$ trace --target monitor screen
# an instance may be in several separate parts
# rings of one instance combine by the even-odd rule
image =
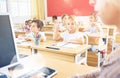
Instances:
[[[9,15],[0,15],[0,68],[7,66],[9,66],[14,64],[18,62],[17,54],[16,49],[15,43],[14,40],[14,35],[12,30],[12,26],[11,22],[10,17]]]

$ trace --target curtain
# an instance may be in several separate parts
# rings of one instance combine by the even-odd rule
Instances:
[[[31,17],[32,19],[36,19],[45,20],[45,5],[44,0],[31,0]]]

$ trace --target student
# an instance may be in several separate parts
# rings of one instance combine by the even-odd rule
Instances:
[[[78,43],[83,44],[84,43],[84,39],[82,34],[78,31],[78,26],[76,24],[75,20],[73,16],[69,16],[68,18],[66,27],[67,29],[65,32],[61,33],[59,32],[59,28],[58,24],[55,24],[55,27],[53,33],[53,40],[59,41],[57,40],[63,40],[65,42],[72,43],[76,43],[80,44]]]
[[[85,74],[78,74],[72,77],[73,78],[120,78],[120,46],[118,46],[117,49],[110,54],[106,57],[102,66],[102,67],[97,70],[90,72],[89,72]],[[120,0],[90,0],[90,4],[94,5],[95,7],[95,9],[98,14],[101,18],[104,23],[108,25],[116,25],[120,31]]]
[[[66,26],[67,21],[68,19],[68,15],[67,14],[63,14],[61,18],[62,20],[62,25],[65,26]]]
[[[25,23],[25,32],[28,33],[30,32],[30,28],[31,26],[32,20],[26,20]]]
[[[42,32],[41,31],[43,26],[43,22],[40,20],[33,20],[31,24],[31,29],[30,27],[31,31],[30,29],[31,33],[26,37],[26,40],[34,40],[36,38],[40,37],[40,41],[46,41],[46,38],[44,33]]]
[[[54,24],[57,20],[57,16],[55,15],[53,16],[52,17],[52,21]]]
[[[63,32],[66,31],[66,24],[68,19],[68,15],[67,14],[63,14],[61,17],[62,22],[60,24],[57,20],[53,22],[55,23],[53,24],[57,23],[59,27],[59,32]]]
[[[62,22],[59,26],[59,31],[62,32],[66,31],[66,26],[68,18],[68,15],[67,14],[63,14],[61,18],[62,20]]]
[[[99,49],[99,46],[100,45],[103,45],[103,41],[102,38],[103,32],[102,28],[97,22],[97,17],[95,13],[92,13],[89,17],[89,24],[90,24],[87,30],[87,34],[89,35],[93,35],[98,36],[100,37],[99,42],[99,45],[98,45],[92,45],[90,49],[90,51],[95,52]]]
[[[89,23],[90,25],[88,29],[88,32],[96,34],[94,33],[98,34],[101,34],[102,36],[101,32],[102,34],[102,28],[97,22],[97,17],[95,13],[94,13],[89,16],[89,20],[90,22]]]

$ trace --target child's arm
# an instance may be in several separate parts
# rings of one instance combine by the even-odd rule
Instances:
[[[83,37],[79,37],[79,38],[72,40],[68,40],[67,42],[71,43],[80,44],[84,44],[84,38]]]
[[[53,35],[53,40],[57,41],[62,39],[60,35],[58,22],[55,22],[54,26]]]

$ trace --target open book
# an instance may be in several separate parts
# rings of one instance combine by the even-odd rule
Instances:
[[[79,46],[79,44],[76,44],[64,42],[60,42],[56,44],[53,44],[53,46],[63,47],[70,48],[75,48]]]

